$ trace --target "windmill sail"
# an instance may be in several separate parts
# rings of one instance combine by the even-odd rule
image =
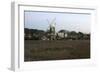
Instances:
[[[50,33],[49,32],[50,36],[50,40],[54,40],[56,35],[55,34],[55,29],[56,21],[55,23],[56,18],[54,18],[50,24],[48,20],[47,21],[49,25],[49,29]]]

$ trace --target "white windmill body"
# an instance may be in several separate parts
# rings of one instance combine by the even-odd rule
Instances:
[[[56,38],[55,25],[56,25],[55,20],[55,18],[51,23],[47,22],[49,23],[49,28],[50,34],[49,32],[50,38],[50,40],[55,40]]]

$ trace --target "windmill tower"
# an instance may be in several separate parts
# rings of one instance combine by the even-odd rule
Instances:
[[[50,40],[55,40],[56,38],[56,34],[55,27],[56,23],[54,18],[50,24],[48,20],[47,19],[49,26],[49,32]]]

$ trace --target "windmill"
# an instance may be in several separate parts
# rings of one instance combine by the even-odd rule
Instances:
[[[51,22],[51,24],[47,19],[47,21],[49,25],[49,29],[48,27],[49,32],[49,36],[50,40],[55,40],[56,34],[55,29],[56,21],[55,23],[56,18],[54,18]]]

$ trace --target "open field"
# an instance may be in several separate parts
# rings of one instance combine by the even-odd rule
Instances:
[[[83,59],[90,58],[90,40],[43,40],[45,41],[41,40],[25,40],[25,41],[24,45],[25,44],[24,48],[25,46],[24,57],[24,61],[34,61],[49,60],[55,60],[70,59]]]

